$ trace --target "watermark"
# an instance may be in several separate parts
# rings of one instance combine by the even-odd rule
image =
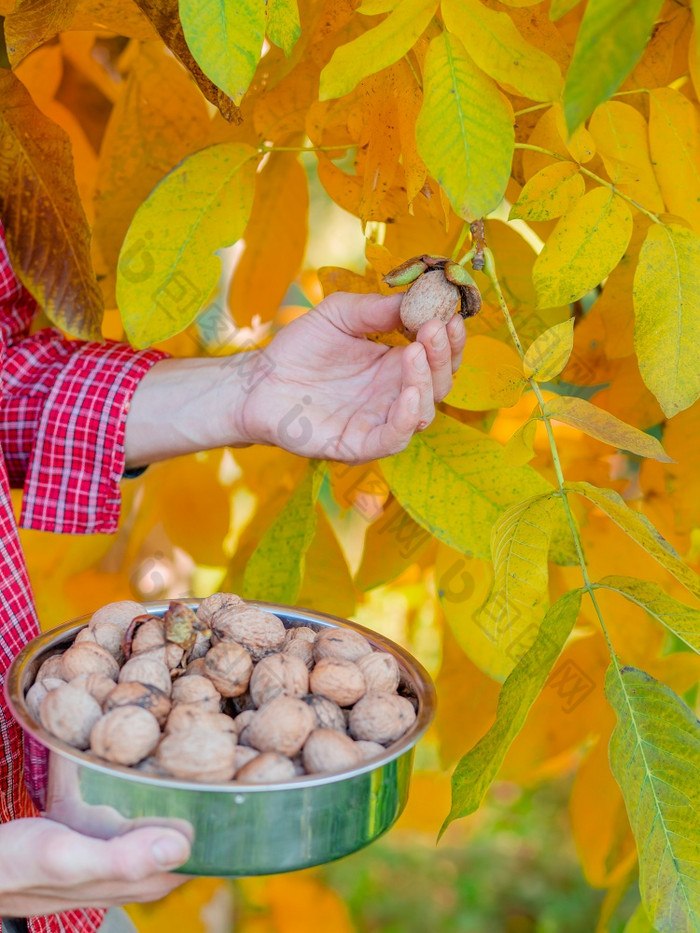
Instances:
[[[594,681],[571,659],[567,658],[553,671],[547,683],[547,687],[553,689],[562,701],[562,711],[569,714],[580,705],[591,693],[595,687]]]

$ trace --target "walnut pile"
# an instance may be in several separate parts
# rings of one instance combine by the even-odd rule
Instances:
[[[45,659],[25,697],[29,711],[55,737],[102,760],[151,774],[209,783],[234,782],[266,783],[284,781],[301,775],[348,772],[381,755],[414,725],[417,701],[403,690],[399,667],[393,655],[377,649],[359,632],[341,627],[286,626],[275,614],[249,605],[234,594],[219,593],[202,600],[196,612],[183,603],[173,602],[162,618],[148,614],[142,605],[127,600],[99,608],[68,649]]]

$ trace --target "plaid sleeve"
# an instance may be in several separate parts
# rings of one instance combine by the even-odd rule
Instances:
[[[25,487],[20,524],[27,528],[65,533],[111,533],[116,530],[120,504],[119,483],[124,471],[124,439],[126,418],[133,393],[148,369],[165,355],[155,351],[135,351],[123,343],[83,343],[70,340],[53,330],[43,330],[8,346],[3,375],[3,396],[0,414],[0,445],[4,451],[11,484]]]

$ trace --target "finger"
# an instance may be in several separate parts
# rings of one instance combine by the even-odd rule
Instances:
[[[434,401],[441,401],[448,393],[452,386],[452,353],[446,327],[441,321],[434,319],[422,325],[418,332],[416,340],[424,345],[431,372]]]
[[[388,411],[386,423],[375,427],[365,439],[364,452],[364,459],[369,460],[377,459],[397,453],[405,448],[418,428],[420,420],[420,409],[421,403],[419,391],[414,385],[403,389]]]
[[[384,296],[376,294],[360,294],[337,292],[329,296],[317,306],[316,311],[320,312],[332,323],[348,334],[359,336],[367,333],[391,331],[400,325],[399,310],[403,294]]]
[[[419,402],[417,430],[422,430],[430,424],[435,416],[433,378],[425,348],[422,342],[417,341],[404,350],[402,360],[402,389],[409,387],[415,387],[419,393]]]
[[[447,325],[447,332],[450,343],[451,353],[452,372],[455,374],[461,363],[467,335],[466,328],[463,320],[460,315],[455,314]]]

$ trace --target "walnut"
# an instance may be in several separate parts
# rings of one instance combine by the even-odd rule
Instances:
[[[398,664],[393,655],[383,651],[378,651],[364,656],[357,660],[357,664],[364,676],[368,692],[394,693],[398,688],[400,672]]]
[[[215,713],[219,713],[221,709],[222,697],[210,679],[202,675],[191,674],[190,676],[180,678],[174,682],[172,690],[172,704],[182,704],[195,705],[204,710]]]
[[[211,628],[216,617],[220,615],[225,615],[232,611],[245,608],[246,604],[240,597],[234,594],[222,593],[216,593],[202,600],[196,612],[197,617],[207,628]]]
[[[136,656],[127,661],[120,671],[118,681],[119,683],[134,682],[151,685],[157,687],[170,697],[172,688],[172,683],[169,670],[162,661],[145,656]]]
[[[326,729],[320,728],[311,732],[304,745],[302,752],[302,759],[306,773],[334,773],[352,769],[361,763],[360,757],[355,747],[355,742],[349,737],[333,729]]]
[[[313,694],[309,694],[301,698],[311,707],[314,712],[316,719],[316,727],[324,729],[334,729],[342,733],[346,733],[346,720],[342,709],[335,702],[324,696]]]
[[[161,646],[138,652],[137,654],[132,654],[130,660],[137,657],[142,658],[148,658],[158,661],[167,667],[169,671],[173,671],[177,670],[184,656],[184,650],[179,646],[172,643],[167,643]]]
[[[96,722],[90,734],[90,749],[96,755],[109,761],[124,765],[134,765],[150,755],[160,741],[160,728],[155,716],[146,709],[136,706],[126,706],[113,709]]]
[[[276,751],[291,758],[299,752],[309,734],[315,726],[315,715],[310,707],[298,698],[279,695],[262,706],[257,712],[245,730],[246,742],[241,744],[249,744],[261,751]]]
[[[254,662],[280,648],[284,640],[286,631],[280,619],[271,613],[244,605],[242,608],[217,612],[211,625],[212,635],[212,644],[222,642],[238,642],[248,651]]]
[[[362,762],[365,762],[385,753],[386,749],[381,745],[375,741],[357,740],[354,744]]]
[[[48,677],[61,679],[65,681],[66,679],[64,675],[63,668],[62,654],[55,654],[45,660],[40,666],[35,678],[36,683]]]
[[[93,644],[97,644],[97,640],[94,634],[90,628],[86,626],[86,627],[80,630],[76,636],[73,643],[75,645],[80,644],[85,642],[89,642]]]
[[[237,781],[257,783],[266,783],[286,781],[296,776],[296,769],[290,758],[276,752],[265,752],[258,755],[238,770],[236,777]]]
[[[258,662],[253,671],[250,681],[250,693],[255,706],[259,707],[276,696],[282,694],[293,696],[302,696],[307,693],[309,684],[309,677],[306,665],[300,658],[281,653],[277,653],[264,658]]]
[[[241,737],[245,729],[249,726],[256,714],[256,710],[245,710],[233,718],[232,721],[234,729],[234,733],[238,738],[239,742],[241,741]],[[247,742],[242,742],[242,744],[247,745]]]
[[[234,642],[222,642],[211,648],[204,660],[204,672],[222,696],[233,697],[243,694],[247,690],[253,668],[251,657],[244,647]]]
[[[227,705],[232,716],[236,716],[240,713],[244,711],[257,709],[256,705],[253,701],[249,689],[243,693],[236,697],[230,698],[227,701]]]
[[[50,691],[55,689],[66,681],[57,678],[45,677],[41,681],[37,681],[30,687],[25,696],[25,702],[29,711],[35,720],[40,721],[40,705],[44,698]]]
[[[85,690],[93,696],[101,706],[109,694],[116,689],[115,681],[105,675],[99,674],[85,674],[71,680],[71,684]]]
[[[281,650],[282,654],[300,658],[310,672],[314,664],[313,647],[313,642],[302,636],[297,637],[286,638]],[[292,632],[297,631],[297,629],[292,629],[287,631],[287,637]]]
[[[131,622],[136,616],[145,614],[146,610],[140,603],[134,601],[126,600],[111,603],[104,606],[94,612],[89,623],[90,629],[99,623],[106,621],[117,625],[121,628],[123,633],[125,633]]]
[[[237,745],[234,750],[234,777],[236,777],[239,770],[262,753],[253,748],[245,746]]]
[[[123,634],[122,628],[116,624],[108,621],[96,622],[91,628],[82,629],[84,633],[90,633],[97,643],[111,653],[120,665],[124,660],[124,653],[122,648]]]
[[[170,700],[162,690],[155,686],[134,681],[119,683],[105,699],[103,706],[105,712],[127,706],[136,706],[148,710],[158,721],[159,726],[163,726],[170,712],[171,704]]]
[[[236,737],[236,732],[233,719],[225,714],[217,712],[211,712],[194,705],[180,704],[172,709],[165,726],[166,735],[172,732],[183,732],[195,730],[223,732],[230,733],[234,741]]]
[[[47,693],[40,705],[40,719],[43,726],[55,737],[79,749],[86,749],[89,745],[91,730],[103,713],[96,700],[84,690],[67,683],[59,686]]]
[[[355,663],[346,659],[337,657],[325,657],[317,662],[309,678],[311,692],[325,696],[334,701],[340,706],[350,706],[359,700],[364,694],[366,690],[365,680],[360,670]]]
[[[350,661],[355,661],[359,658],[371,652],[372,648],[368,640],[358,632],[349,629],[330,627],[319,632],[314,642],[314,657],[317,661],[327,657],[343,658]]]
[[[367,693],[351,710],[349,720],[350,733],[355,739],[377,742],[382,745],[387,745],[395,741],[403,735],[415,721],[416,714],[410,700],[395,694],[381,693]]]
[[[160,743],[155,756],[159,766],[169,774],[182,779],[202,782],[217,783],[232,780],[234,771],[234,752],[235,746],[230,734],[207,730],[201,731],[191,730],[184,732],[173,732],[165,736]]]
[[[95,673],[107,676],[116,681],[119,674],[119,666],[113,656],[104,648],[97,644],[93,644],[87,641],[80,644],[72,646],[63,654],[62,668],[65,679],[70,680],[82,674],[88,674]]]
[[[205,676],[204,672],[205,668],[205,657],[200,657],[189,661],[181,676],[190,675],[195,674]]]
[[[166,645],[165,628],[162,618],[152,617],[141,623],[135,631],[131,643],[131,655],[138,654],[156,648],[162,648]]]

